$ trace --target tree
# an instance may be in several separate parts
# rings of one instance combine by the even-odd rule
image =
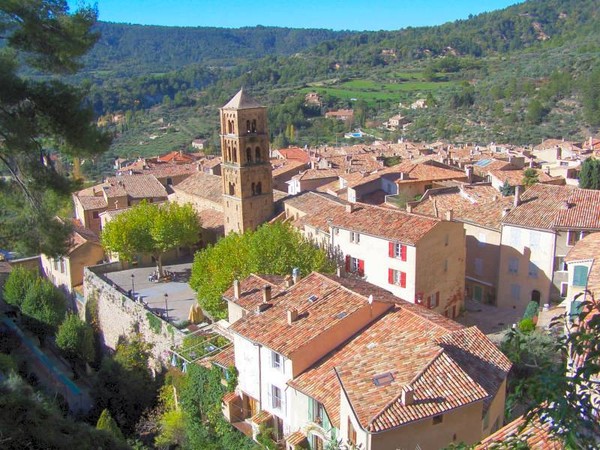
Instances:
[[[92,124],[93,112],[83,104],[84,91],[59,81],[57,76],[74,74],[80,66],[78,61],[96,42],[99,35],[91,30],[97,20],[97,11],[91,7],[83,7],[70,15],[66,0],[30,0],[4,2],[0,6],[0,38],[3,42],[0,59],[0,168],[10,174],[8,190],[18,192],[22,203],[16,208],[12,204],[7,218],[27,217],[26,223],[41,239],[30,241],[30,233],[13,233],[14,238],[53,257],[63,253],[67,245],[68,225],[54,221],[55,209],[48,197],[49,192],[67,196],[77,185],[56,170],[53,157],[61,155],[74,156],[96,155],[106,150],[111,139]],[[23,224],[23,219],[14,223],[3,216],[2,231],[6,232],[6,226],[17,231]],[[33,73],[45,75],[37,78],[22,75]],[[53,239],[42,239],[53,234]]]
[[[65,317],[66,309],[66,302],[63,294],[48,280],[38,278],[31,286],[28,290],[21,307],[21,311],[23,315],[23,320],[26,326],[42,340],[48,335],[53,334]]]
[[[20,308],[30,287],[35,283],[38,278],[35,272],[27,269],[21,266],[16,266],[11,271],[5,283],[3,291],[3,298],[7,303]]]
[[[222,239],[216,244],[197,253],[193,263],[190,284],[196,291],[199,302],[204,310],[216,317],[223,318],[226,314],[226,307],[221,296],[231,285],[234,279],[244,278],[251,273],[276,274],[281,275],[291,274],[292,268],[298,268],[303,275],[315,271],[332,272],[336,269],[334,262],[329,260],[326,252],[316,247],[288,224],[275,223],[262,225],[254,232],[249,232],[242,235],[231,234]]]
[[[94,335],[92,327],[74,314],[69,314],[59,327],[56,337],[56,344],[64,353],[67,358],[72,361],[77,359],[89,363],[94,361],[95,357],[95,350]]]
[[[172,249],[185,246],[190,246],[200,241],[200,224],[195,212],[190,204],[182,205],[175,203],[168,203],[159,205],[142,202],[121,214],[106,224],[101,235],[102,243],[106,250],[118,253],[121,259],[130,260],[138,253],[150,254],[155,258],[160,276],[163,276],[162,258],[163,254]]]
[[[529,168],[524,171],[524,175],[522,181],[522,182],[525,187],[529,187],[535,184],[539,181],[538,177],[538,173],[535,169],[531,168]]]
[[[510,185],[507,179],[505,181],[501,187],[500,191],[504,197],[514,195],[515,191],[515,187]]]
[[[581,167],[581,171],[579,177],[579,188],[589,189],[600,190],[600,160],[593,158],[588,158],[582,163]]]
[[[101,414],[98,420],[96,425],[96,429],[100,430],[104,430],[108,432],[118,440],[123,441],[124,437],[120,429],[115,421],[110,414],[109,409],[104,409]]]

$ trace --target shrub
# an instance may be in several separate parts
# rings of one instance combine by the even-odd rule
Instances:
[[[24,300],[21,306],[24,322],[28,329],[36,334],[42,339],[49,334],[52,334],[63,320],[66,312],[66,302],[62,293],[51,283],[44,279],[38,279],[28,290]]]
[[[38,278],[35,272],[18,266],[12,270],[5,283],[3,293],[3,297],[6,303],[16,306],[20,308],[30,287],[31,287]]]
[[[529,302],[524,313],[523,318],[524,319],[532,319],[538,315],[539,306],[536,302],[530,301],[532,302]]]
[[[110,414],[109,409],[104,409],[101,414],[96,425],[96,429],[108,431],[112,435],[116,438],[122,441],[124,437],[120,429],[115,421]]]
[[[536,326],[531,318],[526,318],[522,320],[521,320],[518,325],[520,331],[524,333],[529,333],[535,330]]]
[[[95,346],[93,329],[90,325],[83,321],[76,314],[69,314],[59,328],[56,337],[56,344],[64,353],[67,358],[71,360],[78,359],[88,363],[94,361],[95,357]]]

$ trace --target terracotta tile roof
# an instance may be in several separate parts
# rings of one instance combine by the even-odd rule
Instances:
[[[228,392],[224,394],[222,398],[222,402],[226,404],[231,403],[231,402],[236,400],[236,399],[240,398],[238,394],[234,391],[232,392]]]
[[[298,175],[294,176],[294,179],[304,180],[308,180],[330,178],[337,178],[340,172],[336,169],[309,169],[303,172]]]
[[[536,184],[524,192],[521,198],[521,204],[506,215],[502,222],[504,224],[551,230],[572,228],[593,229],[600,230],[600,191],[580,189],[570,186],[559,186],[540,184]]]
[[[234,290],[232,285],[222,296],[226,301],[230,301],[238,305],[247,311],[255,312],[257,305],[262,304],[263,298],[262,290],[266,284],[272,287],[271,297],[273,302],[277,301],[280,293],[285,290],[284,283],[284,277],[275,275],[258,275],[252,274],[240,282],[240,299],[234,299]]]
[[[219,156],[210,156],[212,157],[203,158],[201,162],[201,166],[204,168],[213,168],[221,164],[223,159]]]
[[[294,351],[315,339],[322,333],[339,324],[347,316],[351,315],[360,309],[365,308],[367,304],[367,297],[354,292],[343,285],[347,279],[339,279],[335,280],[321,274],[313,272],[278,296],[272,307],[260,314],[248,315],[231,325],[230,330],[254,342],[258,342],[283,355],[289,357]],[[392,294],[374,286],[371,291],[377,301],[381,298],[391,301],[395,298]],[[290,325],[287,320],[287,310],[297,309],[299,318]],[[308,300],[314,296],[315,300]]]
[[[200,211],[197,211],[197,215],[200,220],[201,226],[204,229],[208,229],[217,231],[217,234],[221,229],[224,233],[224,223],[225,221],[223,212],[212,209],[205,209]]]
[[[211,362],[219,366],[224,368],[228,368],[235,365],[234,354],[234,346],[230,345],[218,353],[214,356],[210,358]]]
[[[197,159],[195,156],[180,152],[181,151],[172,151],[172,152],[159,156],[157,159],[158,162],[171,163],[188,163],[196,161]]]
[[[86,194],[81,191],[76,194],[84,210],[92,210],[106,208],[107,206],[107,202],[103,196],[84,195]]]
[[[73,226],[73,230],[70,236],[68,249],[67,250],[67,254],[70,254],[88,242],[100,245],[98,236],[91,230],[84,227],[79,220],[74,219],[72,220]]]
[[[542,423],[537,417],[526,423],[524,418],[520,417],[486,438],[479,444],[475,448],[475,450],[493,450],[503,448],[510,448],[512,444],[516,447],[518,442],[526,441],[528,450],[561,450],[565,448],[561,441],[552,436],[549,423]]]
[[[508,184],[512,186],[523,185],[523,179],[525,175],[525,171],[529,168],[506,167],[501,169],[490,169],[486,166],[486,173],[491,175],[503,182],[508,181]],[[538,176],[538,183],[544,183],[555,182],[558,180],[563,180],[562,177],[552,177],[545,172],[539,169],[534,169]]]
[[[149,175],[153,175],[157,178],[173,177],[177,176],[186,175],[192,175],[198,171],[198,164],[195,162],[191,163],[183,164],[157,164],[144,169],[139,173]]]
[[[167,198],[167,192],[163,185],[152,175],[123,175],[116,177],[111,177],[106,180],[106,184],[102,187],[108,197],[117,196],[115,197],[126,195],[133,199],[156,198]]]
[[[443,218],[448,210],[452,210],[454,219],[483,226],[491,229],[500,230],[503,211],[508,208],[513,208],[514,196],[503,197],[494,187],[487,185],[464,185],[430,190],[426,197],[412,207],[412,211],[416,213]]]
[[[173,188],[173,192],[181,192],[208,200],[219,205],[222,204],[223,192],[222,178],[217,175],[213,175],[202,172],[196,172]]]
[[[296,447],[294,446],[300,445],[306,441],[307,437],[300,431],[295,431],[286,437],[285,440],[288,444],[294,448]]]
[[[265,410],[261,410],[253,416],[252,415],[251,421],[256,424],[259,425],[263,423],[265,423],[272,419],[272,415],[266,411]]]
[[[561,140],[562,139],[547,139],[542,141],[542,143],[533,147],[534,150],[538,150],[551,149],[558,147],[565,149],[574,150],[580,150],[581,148],[580,144],[574,142]]]
[[[302,170],[306,168],[306,163],[299,161],[293,160],[271,159],[272,173],[273,179],[284,174],[288,174],[290,172],[298,173]]]
[[[400,184],[413,182],[417,180],[422,181],[435,181],[451,179],[462,179],[466,180],[467,176],[464,172],[458,169],[446,168],[435,165],[433,162],[416,163],[408,162],[404,162],[392,167],[398,173],[402,172],[408,174],[408,178],[403,180],[397,178],[396,183]]]
[[[289,160],[297,160],[303,163],[308,164],[310,161],[310,157],[308,153],[302,149],[297,147],[290,147],[276,150],[286,159]]]
[[[295,379],[288,382],[290,386],[323,403],[331,420],[337,425],[339,421],[339,404],[340,388],[343,388],[362,426],[372,432],[380,431],[442,413],[451,409],[476,401],[488,401],[496,394],[510,367],[510,363],[476,327],[467,329],[422,307],[404,302],[400,300],[395,308],[371,324],[354,337],[323,358]],[[414,394],[414,403],[406,405],[402,404],[400,392],[403,387],[412,387]],[[377,386],[373,383],[376,376],[389,374],[389,384]]]

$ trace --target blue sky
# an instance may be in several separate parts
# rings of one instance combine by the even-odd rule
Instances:
[[[208,26],[234,28],[257,25],[302,28],[324,28],[338,30],[394,30],[411,26],[435,25],[459,19],[465,19],[470,15],[500,9],[519,2],[519,0],[294,0],[107,0],[82,1],[87,4],[97,3],[101,21],[155,25],[186,26]],[[67,0],[72,9],[82,0]]]

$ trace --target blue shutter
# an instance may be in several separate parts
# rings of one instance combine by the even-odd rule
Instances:
[[[573,286],[584,287],[585,287],[587,283],[588,271],[588,267],[579,265],[574,268]]]

